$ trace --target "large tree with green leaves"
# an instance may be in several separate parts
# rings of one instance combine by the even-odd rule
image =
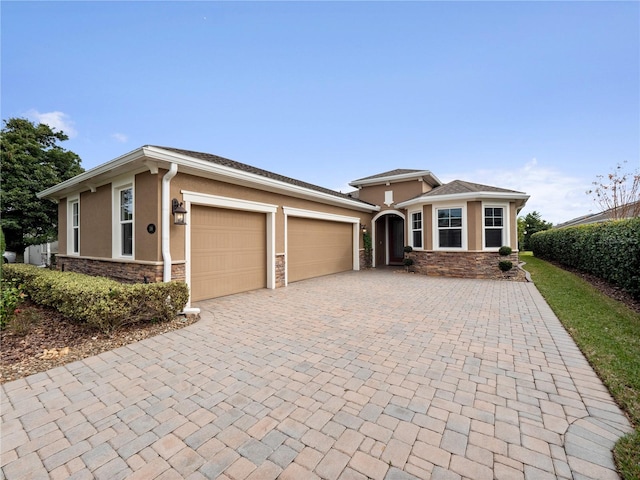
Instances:
[[[553,224],[542,219],[540,212],[534,211],[524,216],[523,235],[523,244],[521,250],[531,250],[530,239],[533,234],[544,230],[548,230],[552,228]],[[521,225],[520,220],[518,223],[520,228]]]
[[[36,194],[43,190],[83,172],[80,157],[73,152],[63,149],[57,143],[68,140],[68,136],[61,131],[54,132],[48,125],[35,123],[23,118],[11,118],[4,121],[0,137],[1,181],[1,213],[0,224],[5,235],[7,249],[21,253],[27,246],[54,240],[57,235],[57,205],[51,201],[38,199]]]

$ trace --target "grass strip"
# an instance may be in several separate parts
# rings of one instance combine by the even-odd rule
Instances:
[[[531,275],[533,282],[607,387],[618,404],[627,414],[636,430],[623,438],[615,445],[614,454],[620,475],[626,480],[640,480],[640,315],[619,302],[605,295],[580,277],[535,257],[529,252],[520,252],[520,259],[526,263],[525,268]]]

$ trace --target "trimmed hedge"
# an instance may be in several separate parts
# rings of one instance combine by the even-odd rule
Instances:
[[[635,299],[640,299],[640,218],[614,221],[536,232],[531,238],[532,253],[537,257],[558,262],[564,265],[595,275],[620,287],[632,295]]]
[[[71,272],[60,272],[23,264],[8,264],[2,266],[5,277],[16,280],[35,303],[54,308],[71,320],[84,322],[105,332],[109,332],[125,325],[145,320],[155,320],[164,321],[173,319],[186,305],[189,296],[188,285],[180,282],[141,284],[124,284],[102,277],[97,277]]]

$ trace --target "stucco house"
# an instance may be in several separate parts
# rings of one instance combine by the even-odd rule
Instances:
[[[39,193],[39,197],[59,202],[59,250],[57,264],[59,269],[107,276],[126,282],[186,281],[190,286],[192,302],[255,289],[282,287],[299,280],[360,268],[366,262],[363,237],[367,231],[372,237],[372,267],[402,264],[405,244],[413,246],[417,273],[482,278],[495,274],[498,247],[511,245],[517,260],[516,215],[529,198],[525,193],[461,181],[444,184],[428,170],[396,170],[356,180],[350,184],[357,190],[347,195],[210,154],[157,146],[144,146]]]

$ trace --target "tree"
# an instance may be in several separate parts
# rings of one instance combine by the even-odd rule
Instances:
[[[521,217],[517,217],[517,222],[518,250],[524,250],[524,235],[526,228],[526,224],[524,217],[519,216]]]
[[[610,214],[610,219],[614,220],[640,216],[640,168],[633,173],[622,172],[623,166],[619,163],[613,172],[606,175],[597,175],[597,181],[591,182],[596,188],[585,193],[592,195],[602,211],[608,211]]]
[[[55,132],[47,125],[41,123],[37,125],[26,119],[20,118],[11,118],[5,121],[0,135],[1,173],[1,214],[0,225],[4,232],[8,251],[22,252],[26,246],[43,243],[54,240],[57,234],[57,205],[51,201],[38,199],[37,193],[83,172],[78,155],[59,146],[57,142],[68,140],[68,136],[61,131]]]
[[[551,229],[553,225],[549,222],[542,220],[540,212],[534,211],[531,213],[527,214],[524,218],[523,246],[522,250],[531,250],[530,241],[531,236],[535,233],[542,231]]]

